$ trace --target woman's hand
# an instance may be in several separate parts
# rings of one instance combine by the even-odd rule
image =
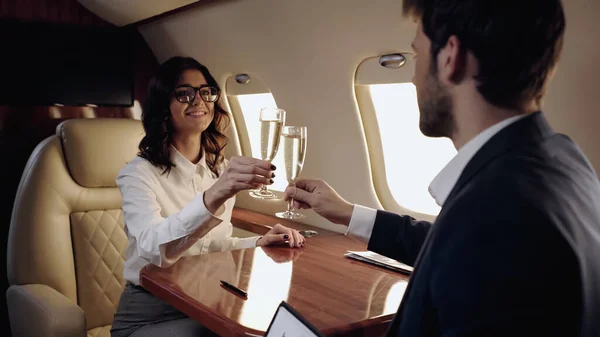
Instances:
[[[260,238],[257,242],[257,246],[265,246],[288,242],[290,247],[295,247],[299,248],[304,246],[306,239],[296,230],[288,228],[277,223],[270,231]]]
[[[278,249],[273,247],[263,246],[261,248],[266,255],[271,258],[274,262],[279,263],[284,263],[297,260],[297,259],[303,252],[303,250],[297,249]]]
[[[275,166],[269,162],[258,159],[240,156],[234,156],[231,160],[219,179],[208,189],[204,192],[204,201],[208,210],[214,214],[225,201],[243,190],[259,188],[262,184],[271,185],[273,181]]]

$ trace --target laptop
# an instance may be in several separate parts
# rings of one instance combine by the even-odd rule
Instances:
[[[309,322],[288,304],[283,300],[278,307],[270,324],[264,336],[267,337],[325,337]]]

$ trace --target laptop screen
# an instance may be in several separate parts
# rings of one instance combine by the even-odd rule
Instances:
[[[308,322],[297,312],[286,303],[282,301],[276,312],[264,337],[322,337],[314,327]]]

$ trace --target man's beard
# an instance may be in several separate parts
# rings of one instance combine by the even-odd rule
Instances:
[[[418,95],[418,99],[420,114],[419,128],[424,135],[430,137],[451,137],[455,130],[455,123],[452,111],[452,99],[447,91],[438,80],[435,73],[430,65],[430,70],[424,86],[421,90],[422,94]]]

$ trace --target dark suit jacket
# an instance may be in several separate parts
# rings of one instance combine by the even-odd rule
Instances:
[[[389,328],[388,335],[405,337],[426,336],[460,337],[467,336],[569,336],[600,337],[600,186],[597,175],[578,147],[568,137],[553,132],[540,111],[510,125],[498,133],[483,146],[466,166],[434,223],[417,221],[410,217],[378,211],[368,249],[415,266],[400,308]]]

